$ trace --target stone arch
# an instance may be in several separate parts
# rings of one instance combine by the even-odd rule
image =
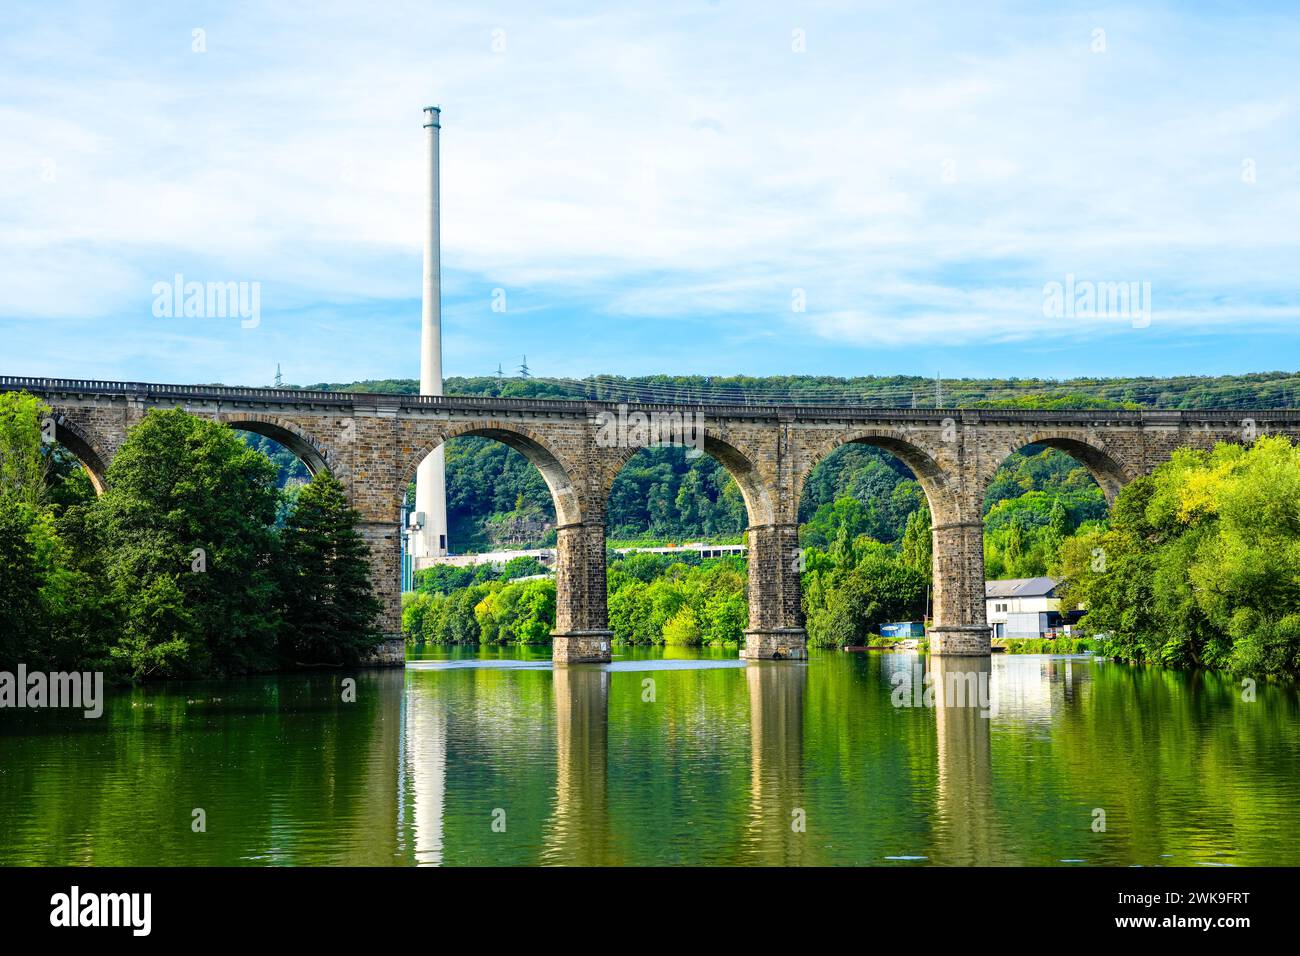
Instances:
[[[889,452],[905,464],[912,472],[927,498],[933,523],[940,524],[960,520],[960,503],[951,491],[949,477],[938,460],[906,434],[892,429],[873,428],[846,432],[813,449],[795,479],[794,488],[793,514],[797,517],[807,479],[818,464],[837,450],[851,444],[869,445]]]
[[[301,459],[311,475],[332,471],[329,461],[329,453],[325,446],[294,423],[271,416],[255,414],[221,416],[222,423],[232,428],[257,434],[277,442]]]
[[[751,455],[741,450],[737,445],[709,432],[706,427],[702,450],[724,467],[740,489],[745,504],[749,527],[769,526],[776,522],[777,515],[772,495]],[[618,453],[604,470],[598,494],[601,502],[607,502],[612,491],[614,482],[623,469],[638,453],[651,448],[665,447],[668,443],[656,443],[618,449]]]
[[[397,475],[397,485],[393,492],[393,513],[399,513],[407,488],[419,466],[429,454],[452,438],[465,436],[484,437],[500,442],[523,455],[542,475],[550,491],[556,512],[557,525],[561,527],[582,522],[581,497],[571,469],[563,460],[550,441],[535,430],[513,422],[487,420],[453,424],[425,442],[402,462]]]
[[[721,464],[739,487],[746,508],[748,623],[742,657],[803,657],[805,641],[800,603],[798,575],[794,568],[797,558],[797,530],[779,509],[784,502],[774,477],[765,473],[759,453],[738,441],[709,430],[706,425],[701,449]],[[619,472],[640,451],[669,443],[659,442],[611,449],[598,476],[597,487],[601,503],[607,502]],[[753,440],[753,445],[765,445],[761,435]]]
[[[106,486],[105,477],[110,456],[104,452],[89,432],[61,413],[56,413],[52,416],[55,424],[55,440],[76,456],[83,466],[97,495],[103,495]]]
[[[1138,475],[1137,471],[1127,468],[1121,463],[1122,457],[1111,450],[1103,441],[1088,433],[1077,430],[1048,429],[1017,432],[1000,445],[981,470],[978,488],[980,501],[997,471],[1010,455],[1030,445],[1041,445],[1061,451],[1082,464],[1101,488],[1106,498],[1108,506],[1112,504],[1122,487]]]
[[[952,435],[959,441],[945,442],[942,449],[926,449],[912,432],[878,426],[866,426],[833,433],[828,440],[807,449],[793,489],[796,516],[804,485],[813,468],[828,455],[847,444],[867,444],[890,452],[910,469],[925,493],[931,514],[933,590],[931,604],[932,625],[927,629],[931,639],[931,654],[987,654],[989,641],[984,612],[984,583],[982,545],[982,519],[978,505],[961,471],[961,460],[949,461],[950,471],[942,462],[950,458],[946,446],[952,445],[951,455],[960,453],[960,431]]]

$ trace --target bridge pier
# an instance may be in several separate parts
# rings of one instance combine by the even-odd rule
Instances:
[[[807,655],[800,589],[801,555],[798,542],[798,524],[785,522],[748,528],[749,568],[749,626],[740,656],[747,659],[804,659]]]
[[[592,519],[560,526],[557,530],[556,587],[556,625],[552,635],[552,659],[554,664],[602,663],[611,661],[612,633],[608,626],[606,582],[606,559],[604,514]]]
[[[381,642],[362,662],[366,666],[403,667],[405,660],[405,644],[401,630],[401,591],[400,558],[397,521],[368,521],[364,520],[357,523],[357,531],[368,546],[372,588],[381,605],[378,625],[383,637]]]
[[[938,524],[933,527],[934,626],[930,630],[930,654],[938,656],[988,656],[991,652],[989,627],[986,623],[982,520],[967,520]]]

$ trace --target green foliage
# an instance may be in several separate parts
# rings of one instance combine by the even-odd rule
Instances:
[[[258,434],[236,429],[236,434],[245,444],[266,456],[277,468],[277,483],[281,488],[306,484],[311,480],[311,476],[305,464],[296,454],[272,439]]]
[[[426,616],[435,602],[435,595],[420,591],[404,592],[402,596],[401,625],[403,634],[408,643],[422,641],[424,622]]]
[[[93,494],[88,479],[63,448],[42,441],[40,422],[49,412],[47,405],[24,393],[0,393],[0,667],[10,670],[21,661],[30,667],[54,670],[102,666],[106,653],[104,643],[108,630],[101,577],[87,573],[94,565],[93,554],[82,547],[87,537],[78,533],[84,521],[83,498]]]
[[[1093,653],[1096,649],[1096,642],[1084,637],[1062,637],[1058,638],[1009,639],[1000,643],[1011,654],[1076,654]]]
[[[1080,526],[1105,521],[1108,514],[1104,494],[1082,465],[1062,452],[1039,446],[1028,446],[1008,458],[992,479],[985,495],[985,569],[988,580],[1043,576],[1056,571],[1058,552],[1065,539]]]
[[[119,678],[206,677],[272,669],[281,661],[347,662],[374,643],[369,627],[378,605],[370,594],[368,552],[354,530],[355,519],[336,480],[324,475],[298,495],[282,538],[274,529],[280,498],[276,466],[225,426],[178,411],[152,412],[128,434],[107,473],[108,491],[97,499],[86,472],[64,448],[41,442],[39,422],[49,409],[22,393],[0,393],[0,666],[26,665],[51,669],[102,669]]]
[[[1069,540],[1062,549],[1062,565],[1068,577],[1065,599],[1088,608],[1081,627],[1088,633],[1103,638],[1102,651],[1121,658],[1183,666],[1202,665],[1264,675],[1294,674],[1300,671],[1300,523],[1300,450],[1281,437],[1262,437],[1249,449],[1223,443],[1210,452],[1181,450],[1150,474],[1131,483],[1119,495],[1108,530],[1092,529]]]
[[[646,584],[663,575],[671,566],[687,563],[687,554],[679,555],[659,553],[634,552],[618,559],[610,568],[611,571],[627,575]]]
[[[816,554],[805,555],[808,568],[803,577],[805,614],[809,645],[815,647],[838,647],[866,644],[884,623],[920,619],[924,613],[928,576],[905,562],[892,548],[860,536],[851,549],[843,549],[829,566]]]
[[[665,622],[663,629],[663,643],[668,646],[697,646],[701,644],[703,632],[695,611],[689,604],[683,604],[676,613]]]
[[[607,529],[611,537],[637,538],[646,535],[661,540],[686,540],[740,534],[748,525],[743,499],[739,488],[720,464],[708,456],[687,457],[687,449],[679,447],[659,447],[639,451],[619,473],[612,486],[608,503]]]
[[[46,502],[47,494],[45,477],[49,462],[42,446],[41,423],[50,413],[49,406],[34,396],[21,392],[1,392],[0,397],[0,489],[12,500],[17,500],[38,508]]]
[[[107,470],[108,489],[94,506],[105,552],[104,565],[113,597],[122,614],[121,634],[112,652],[130,677],[222,675],[268,669],[275,663],[277,585],[270,561],[276,545],[271,528],[277,512],[276,468],[262,455],[246,446],[227,427],[177,411],[152,411],[130,432]],[[200,550],[206,570],[195,571]]]
[[[75,456],[61,445],[47,446],[47,469],[45,477],[46,491],[45,500],[53,508],[55,515],[61,515],[74,506],[87,505],[94,501],[97,493],[88,473]]]
[[[804,529],[804,546],[827,547],[823,529],[829,523],[839,526],[847,516],[832,515],[833,509],[846,507],[847,500],[857,502],[850,535],[866,534],[878,541],[894,543],[901,539],[910,515],[926,505],[924,493],[905,464],[887,452],[867,445],[851,444],[838,449],[820,462],[806,480],[800,504],[800,521],[813,527]]]
[[[409,598],[403,609],[403,629],[408,642],[439,644],[477,644],[480,640],[480,624],[475,612],[477,606],[498,584],[472,584],[447,594],[418,592]]]
[[[48,565],[43,556],[49,549],[49,529],[43,526],[43,517],[32,505],[7,492],[0,496],[0,667],[7,670],[24,658],[27,650],[48,632],[49,622],[41,596],[48,580]]]
[[[367,546],[355,529],[359,514],[349,506],[342,484],[329,473],[320,473],[301,489],[281,533],[281,656],[297,664],[354,664],[381,640],[375,624],[381,607],[371,588]]]
[[[479,642],[486,644],[548,644],[555,625],[556,595],[554,580],[537,580],[533,581],[495,584],[473,610],[479,627]]]
[[[928,582],[932,577],[932,554],[933,548],[932,519],[929,507],[923,507],[909,514],[901,543],[901,553],[903,562],[909,567],[925,576]]]
[[[447,510],[450,542],[457,552],[489,551],[495,546],[489,525],[500,524],[507,518],[532,517],[554,525],[555,517],[553,501],[542,475],[522,454],[496,441],[479,437],[465,436],[450,440],[445,445]],[[553,530],[549,536],[541,535],[516,543],[524,547],[541,547],[553,543]]]
[[[491,585],[475,585],[454,593],[443,599],[438,613],[431,612],[425,619],[423,634],[425,642],[443,644],[472,644],[480,642],[480,626],[474,611],[478,604],[491,590]]]
[[[402,622],[403,632],[409,642],[437,644],[547,644],[555,625],[556,604],[554,580],[544,579],[527,581],[494,580],[488,583],[476,583],[445,593],[417,592],[404,596]]]
[[[646,645],[673,644],[690,646],[704,644],[723,646],[741,642],[749,615],[745,595],[745,564],[740,557],[725,557],[689,564],[676,555],[633,554],[612,563],[608,572],[609,620],[615,642]]]
[[[448,593],[475,583],[485,583],[498,580],[507,581],[522,577],[549,573],[549,569],[534,556],[519,556],[508,561],[499,569],[485,563],[461,567],[449,565],[437,565],[415,572],[415,590],[429,594]]]

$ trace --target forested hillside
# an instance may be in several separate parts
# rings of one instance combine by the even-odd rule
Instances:
[[[1089,407],[1096,399],[1153,408],[1293,408],[1300,397],[1300,372],[1275,371],[1232,376],[1042,379],[934,379],[917,376],[871,376],[848,378],[817,376],[593,376],[582,380],[512,376],[450,377],[444,382],[446,394],[615,400],[674,401],[861,403],[890,407],[952,407],[972,407],[985,402],[1025,401],[1039,408],[1046,402],[1059,407]],[[310,389],[392,393],[417,393],[419,384],[414,379],[389,379],[346,383],[319,383],[303,386]]]

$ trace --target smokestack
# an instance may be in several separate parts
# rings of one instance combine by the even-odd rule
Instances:
[[[420,392],[424,395],[443,395],[441,348],[439,147],[440,113],[439,107],[426,107],[424,128],[427,132],[429,171],[426,210],[426,229],[424,255],[421,342]],[[447,554],[447,534],[444,449],[440,446],[421,463],[417,471],[416,512],[423,515],[423,526],[414,536],[412,551],[418,567],[420,560]]]

